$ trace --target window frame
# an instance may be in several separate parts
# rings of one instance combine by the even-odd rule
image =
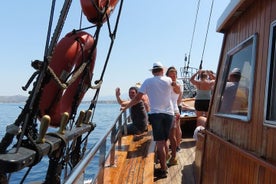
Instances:
[[[244,122],[248,122],[251,120],[252,114],[252,109],[253,91],[253,87],[255,79],[254,76],[256,58],[258,33],[255,33],[240,43],[232,49],[231,50],[227,52],[225,66],[223,71],[222,80],[223,82],[219,89],[218,102],[216,111],[215,115],[219,117],[225,117],[227,118],[240,120]],[[240,52],[240,51],[248,46],[251,41],[252,43],[252,47],[251,60],[250,65],[251,63],[250,75],[252,78],[252,80],[250,80],[248,90],[249,90],[248,101],[248,106],[247,115],[243,115],[227,113],[220,112],[221,99],[227,80],[228,76],[230,72],[230,69],[232,65],[232,59],[234,55]]]
[[[264,125],[267,126],[275,127],[276,125],[276,120],[269,120],[268,117],[268,109],[270,97],[271,89],[271,82],[274,80],[270,80],[271,77],[276,76],[276,20],[271,23],[270,30],[269,42],[268,51],[267,67],[266,74],[267,72],[266,81],[265,95],[264,118]],[[276,87],[274,86],[275,89],[273,90],[276,90]]]

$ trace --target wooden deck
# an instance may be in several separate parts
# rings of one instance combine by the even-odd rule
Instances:
[[[187,137],[182,139],[181,148],[181,149],[177,154],[177,158],[178,164],[176,165],[170,166],[168,170],[168,174],[167,178],[161,178],[163,179],[155,178],[154,179],[154,183],[159,184],[170,184],[168,183],[177,184],[195,184],[194,164],[195,156],[195,140],[192,138]],[[160,166],[158,164],[154,166],[157,168]]]
[[[154,169],[159,169],[159,164],[154,163],[155,159],[154,157],[155,147],[155,143],[152,139],[152,132],[150,128],[149,131],[143,134],[144,135],[134,136],[132,135],[124,136],[122,140],[122,146],[116,148],[116,162],[115,166],[110,167],[106,167],[104,173],[104,183],[110,183],[114,184],[121,183],[144,184],[151,184],[155,183],[159,184],[178,183],[183,183],[194,184],[195,182],[194,166],[195,152],[195,140],[191,138],[191,134],[185,134],[186,137],[182,140],[181,146],[181,150],[177,154],[178,164],[173,166],[169,166],[167,178],[158,178],[154,177]]]
[[[115,153],[116,157],[115,166],[106,167],[104,171],[104,183],[116,184],[119,183],[142,183],[149,184],[153,183],[154,167],[154,159],[155,143],[152,139],[152,133],[151,126],[149,126],[149,131],[141,135],[130,135],[122,137],[122,145],[117,147]],[[108,163],[105,165],[109,165]]]

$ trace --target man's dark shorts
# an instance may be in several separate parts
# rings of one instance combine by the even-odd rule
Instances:
[[[165,140],[166,141],[168,139],[170,130],[172,123],[173,119],[173,115],[166,114],[162,113],[156,113],[154,114],[149,114],[149,122],[150,122],[152,126],[153,134],[154,141],[161,141]]]

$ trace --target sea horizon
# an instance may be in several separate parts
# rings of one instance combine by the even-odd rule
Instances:
[[[9,96],[0,96],[0,103],[22,103],[26,102],[26,101],[28,97],[29,96],[19,95],[11,95]],[[108,96],[100,97],[98,101],[98,103],[107,104],[112,104],[117,103],[116,98],[115,100],[115,95],[113,96]],[[87,98],[84,98],[82,101],[82,103],[89,103],[92,101]]]

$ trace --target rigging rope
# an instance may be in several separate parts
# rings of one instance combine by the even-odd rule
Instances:
[[[44,57],[48,56],[48,49],[50,42],[50,37],[51,31],[53,20],[54,15],[55,7],[56,0],[53,0],[52,3],[50,17],[48,25],[48,29],[46,41],[44,53]]]
[[[83,12],[81,10],[80,15],[79,29],[83,28],[82,27],[82,23],[83,17]]]
[[[209,16],[208,22],[207,29],[205,37],[203,51],[202,52],[201,61],[199,67],[199,69],[202,69],[203,59],[203,58],[205,51],[207,39],[210,25],[211,15],[212,17],[212,12],[213,8],[214,0],[212,0],[210,11]]]
[[[198,14],[200,6],[200,0],[198,0],[196,12],[195,19],[194,23],[193,28],[192,36],[190,45],[188,57],[185,55],[184,61],[185,61],[184,65],[184,69],[188,70],[190,62],[191,51],[193,46],[194,36],[196,28],[197,21],[198,17]],[[215,0],[212,0],[211,5],[208,21],[207,28],[205,36],[205,38],[202,52],[201,59],[199,67],[199,69],[202,69],[203,59],[205,51],[207,39],[209,31],[210,23],[213,9],[214,1]],[[186,64],[187,61],[187,66]]]
[[[103,79],[107,66],[111,53],[113,46],[117,31],[120,18],[123,5],[123,0],[121,0],[115,25],[113,32],[111,34],[109,18],[107,16],[107,24],[109,29],[111,42],[110,43],[108,51],[104,65],[101,75],[99,80],[94,83],[97,84],[102,81],[103,81]],[[91,101],[89,108],[91,110],[95,108],[97,100],[98,100],[99,92],[100,92],[100,88],[99,87],[96,91],[94,96],[92,100]],[[92,117],[93,119],[94,113],[94,112],[93,112]]]
[[[200,5],[200,0],[198,0],[197,8],[196,13],[195,20],[193,28],[192,39],[191,40],[189,52],[188,57],[188,63],[186,67],[187,67],[187,70],[189,68],[190,58],[192,48],[193,44],[194,35],[196,27],[198,14]],[[185,61],[187,59],[185,56]]]

